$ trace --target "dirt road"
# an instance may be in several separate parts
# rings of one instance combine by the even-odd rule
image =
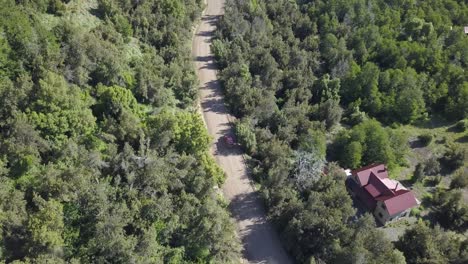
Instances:
[[[238,232],[243,244],[243,255],[246,263],[258,263],[285,264],[292,263],[279,241],[279,237],[271,225],[266,221],[264,208],[262,202],[253,188],[249,179],[240,148],[227,146],[222,140],[222,136],[231,131],[229,113],[224,104],[222,93],[216,74],[217,70],[210,49],[211,42],[218,18],[223,14],[223,6],[224,0],[207,0],[208,5],[199,27],[194,37],[192,51],[195,61],[200,82],[200,97],[203,114],[209,133],[215,140],[211,150],[216,160],[226,173],[227,178],[223,188],[223,193],[230,203],[231,212],[236,221]]]

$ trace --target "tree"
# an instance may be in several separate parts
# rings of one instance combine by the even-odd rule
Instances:
[[[175,111],[165,110],[159,114],[150,117],[150,134],[154,143],[159,143],[171,141],[180,153],[195,154],[199,154],[207,151],[211,139],[210,138],[204,126],[204,124],[200,116],[196,113],[185,111]]]
[[[462,233],[468,229],[468,206],[463,201],[462,193],[458,190],[453,190],[449,191],[439,191],[435,193],[433,199],[434,209],[434,213],[440,225],[444,227],[449,229],[458,231]]]
[[[343,111],[339,104],[338,100],[329,99],[320,105],[319,110],[321,119],[325,121],[326,127],[329,131],[332,128],[341,121],[341,119]]]
[[[66,82],[63,77],[49,71],[45,78],[39,81],[39,89],[36,91],[34,100],[26,111],[26,115],[28,119],[42,134],[46,139],[50,139],[59,142],[63,141],[69,137],[76,137],[82,135],[89,135],[95,128],[95,119],[89,107],[93,101],[88,94],[81,92],[77,86],[69,86]]]
[[[251,124],[251,120],[246,119],[239,122],[236,122],[235,129],[238,140],[241,145],[245,147],[247,153],[251,154],[255,153],[257,144],[256,137]]]
[[[451,170],[455,170],[462,166],[466,155],[466,151],[458,145],[456,144],[451,144],[447,146],[447,149],[445,153],[441,159],[441,161],[447,168]]]
[[[315,152],[309,152],[299,151],[295,153],[295,163],[292,177],[295,184],[298,190],[304,191],[311,187],[315,182],[319,180],[323,173],[324,166],[326,161],[321,157],[319,153]]]
[[[32,243],[33,241],[32,247],[36,255],[37,254],[43,252],[51,251],[60,252],[64,245],[64,241],[62,235],[64,227],[63,218],[63,206],[57,201],[52,200],[46,201],[35,194],[34,201],[39,211],[31,215],[28,222],[28,228],[31,233]]]
[[[464,168],[457,170],[454,174],[451,181],[450,186],[451,189],[457,188],[462,189],[468,186],[468,174]]]
[[[345,146],[345,148],[344,152],[342,156],[342,163],[346,166],[353,169],[359,168],[361,166],[362,154],[362,147],[361,143],[357,141],[354,141]]]
[[[340,263],[359,263],[363,262],[372,263],[395,263],[393,264],[402,263],[406,263],[405,258],[402,253],[394,248],[391,242],[385,239],[385,235],[381,230],[375,229],[375,220],[370,214],[366,214],[356,221],[357,222],[352,223],[353,229],[351,234],[347,241],[348,244],[344,247],[340,249],[337,255],[333,257],[333,261]]]
[[[444,232],[441,228],[437,226],[433,229],[422,222],[420,222],[412,228],[407,230],[403,236],[397,241],[396,246],[405,255],[407,263],[411,264],[428,263],[445,263],[462,261],[461,249],[464,242],[460,241],[454,234],[448,232]]]

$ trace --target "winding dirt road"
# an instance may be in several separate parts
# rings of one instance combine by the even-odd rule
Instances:
[[[212,152],[216,160],[226,173],[227,178],[223,188],[224,195],[230,202],[230,207],[232,214],[236,221],[238,232],[243,244],[243,263],[250,263],[287,264],[292,263],[282,246],[278,236],[271,224],[267,222],[265,215],[265,209],[260,199],[251,184],[243,158],[241,149],[237,147],[229,147],[222,141],[222,136],[231,132],[232,128],[229,120],[232,120],[227,109],[224,104],[221,88],[216,76],[217,70],[210,48],[213,35],[218,19],[224,12],[223,8],[224,0],[208,0],[206,9],[193,40],[192,53],[194,57],[200,82],[200,97],[203,116],[209,132],[215,143],[212,147]]]

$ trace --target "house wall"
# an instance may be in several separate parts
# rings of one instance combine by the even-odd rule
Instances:
[[[379,201],[378,200],[377,205],[374,211],[374,215],[378,221],[382,224],[385,224],[391,217],[388,213],[388,211],[381,206],[385,204],[381,201]]]
[[[404,211],[393,215],[389,215],[388,211],[383,207],[381,206],[385,204],[381,201],[379,201],[374,211],[374,215],[379,222],[384,225],[388,222],[399,219],[399,218],[404,217],[409,215],[410,209],[408,209]]]

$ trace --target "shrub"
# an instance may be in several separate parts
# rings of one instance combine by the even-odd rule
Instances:
[[[468,128],[468,119],[463,119],[465,120],[460,120],[455,126],[455,127],[458,131],[463,132],[467,130]]]
[[[235,130],[238,142],[243,146],[246,152],[250,155],[251,155],[256,152],[257,143],[256,136],[251,126],[250,125],[248,120],[242,120],[244,121],[240,121],[236,122],[235,126]]]
[[[421,215],[421,211],[420,209],[416,207],[417,208],[412,208],[410,212],[410,216],[419,217]]]
[[[418,140],[425,146],[427,146],[432,142],[433,136],[431,134],[425,133],[427,134],[423,134],[418,136]]]
[[[418,163],[415,168],[415,170],[413,176],[413,181],[416,182],[421,181],[423,180],[425,176],[424,169],[424,164],[420,163]]]
[[[432,180],[432,183],[434,186],[439,184],[442,180],[442,176],[441,175],[437,175],[437,176],[432,177],[431,182]]]
[[[462,168],[455,172],[455,173],[450,184],[450,188],[452,189],[457,188],[461,189],[467,187],[468,185],[468,174],[464,168]]]
[[[450,170],[455,170],[462,166],[465,158],[466,152],[463,148],[456,144],[451,144],[447,146],[447,150],[444,155],[441,159],[442,163]]]
[[[440,171],[440,163],[436,156],[432,156],[424,162],[424,170],[425,174],[430,175],[437,175]]]

